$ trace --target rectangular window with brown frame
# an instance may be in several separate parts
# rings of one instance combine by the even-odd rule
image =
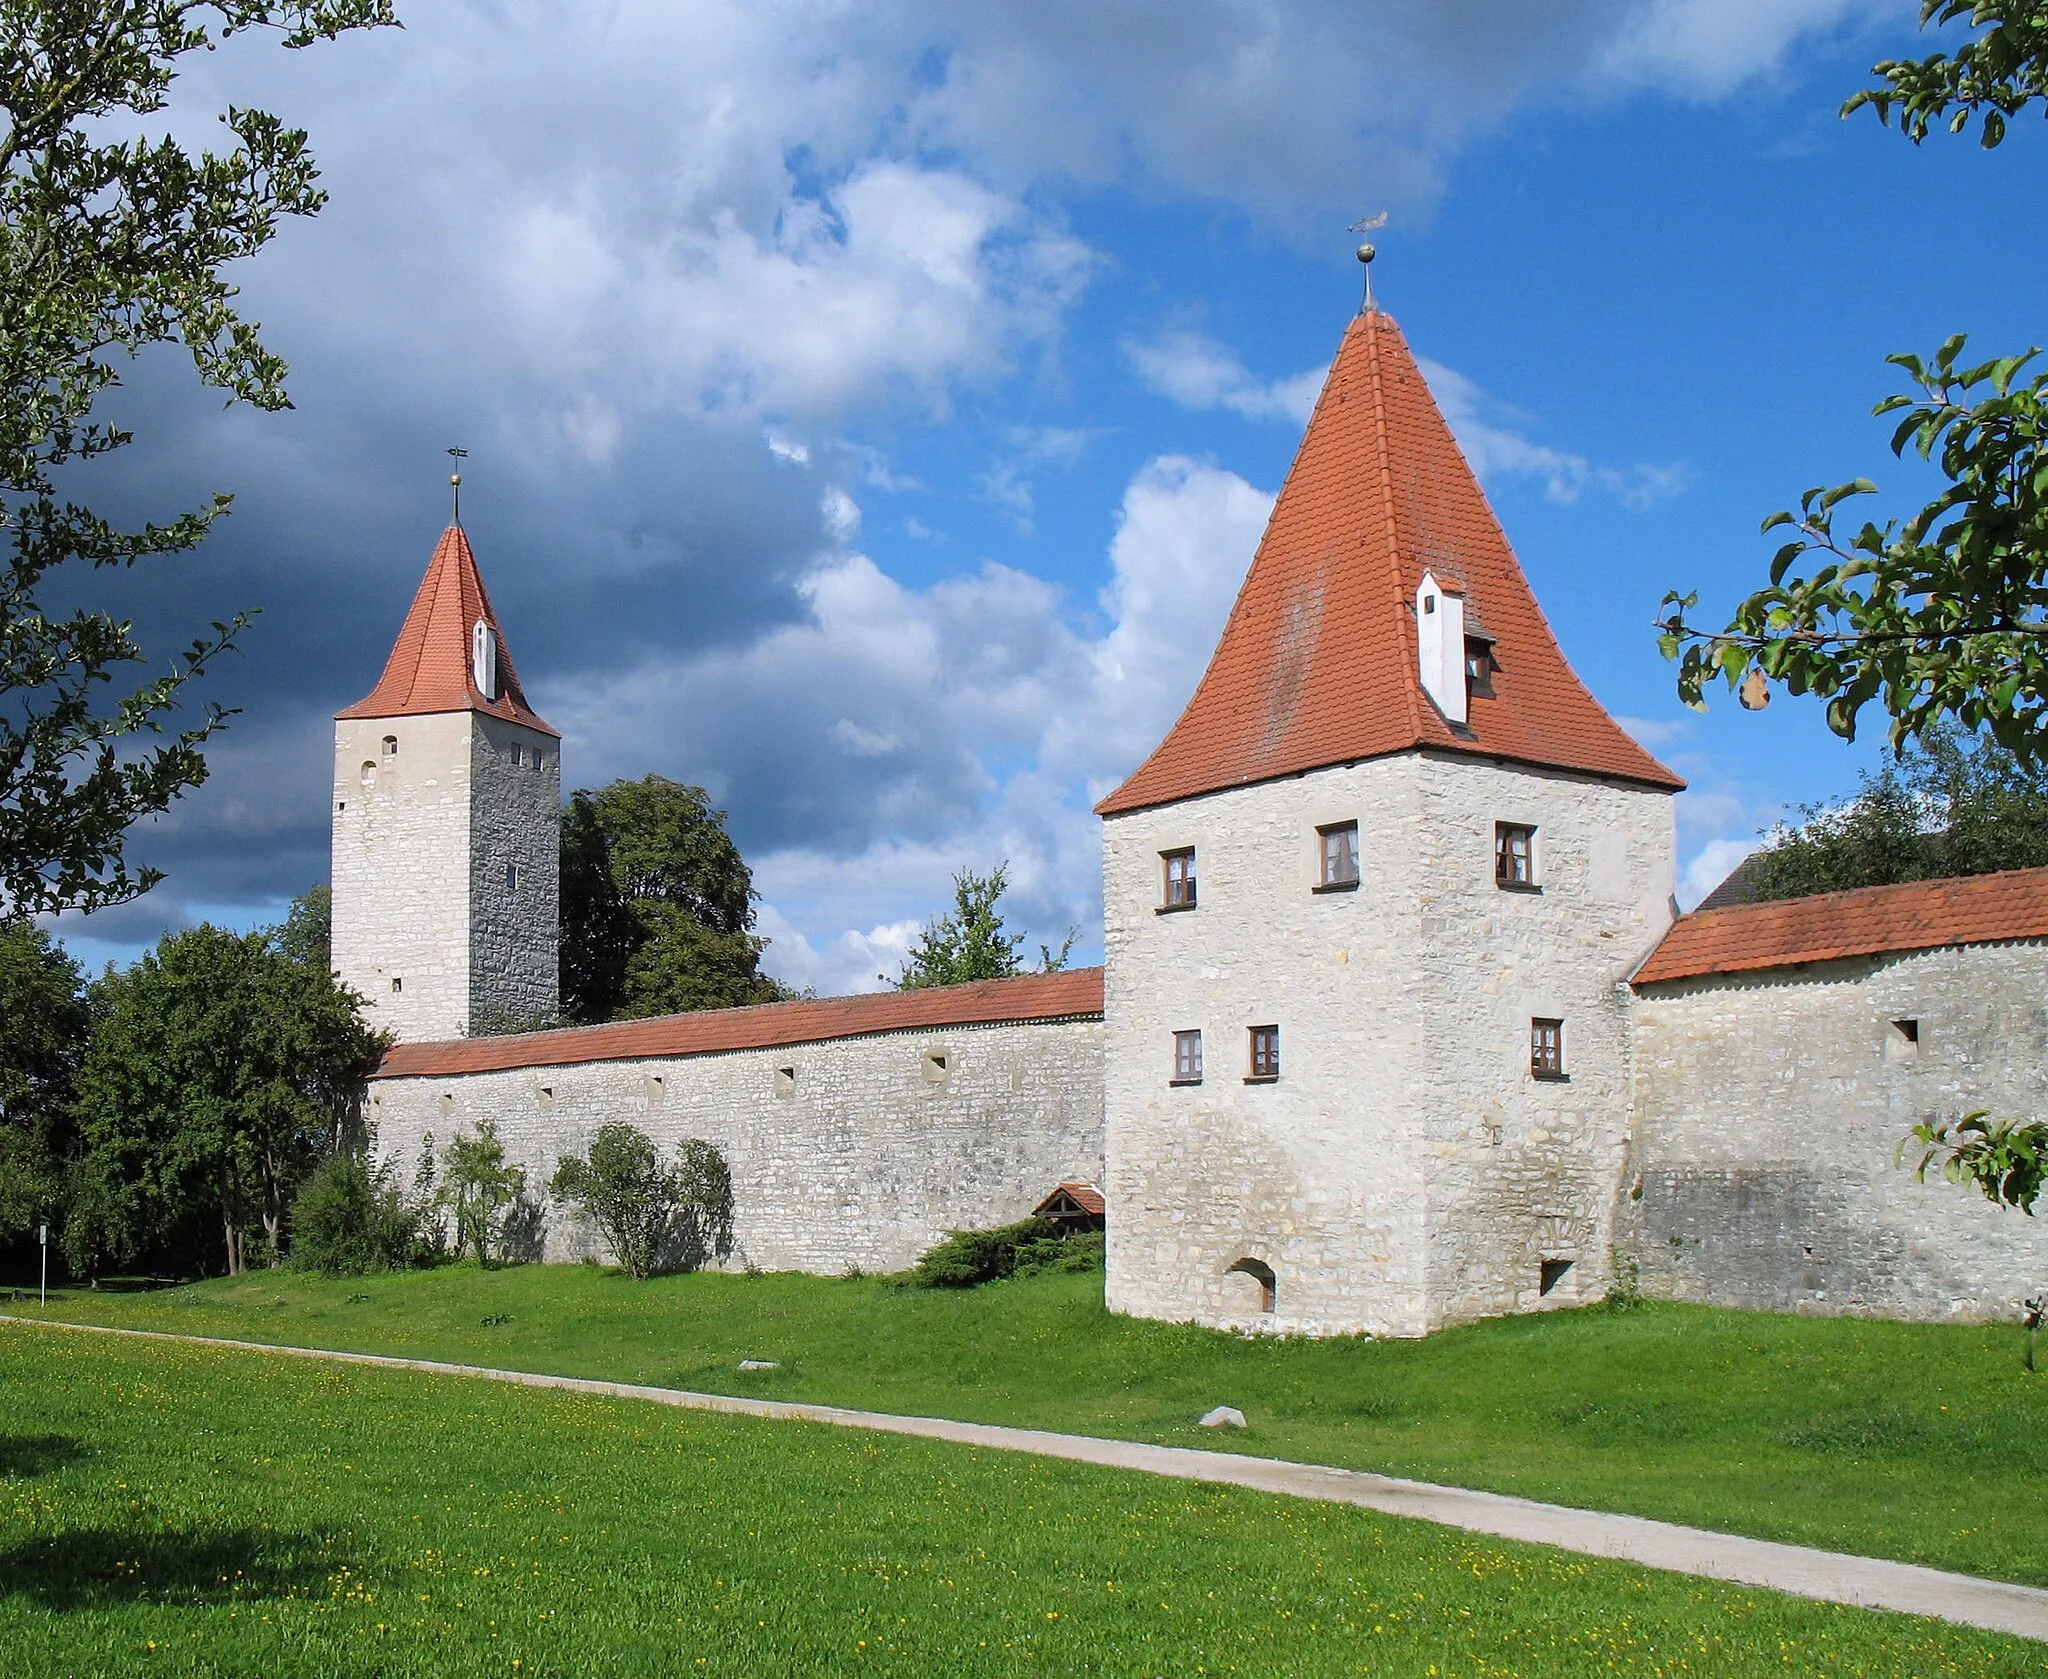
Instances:
[[[1469,696],[1494,698],[1493,676],[1496,667],[1491,643],[1483,638],[1467,637],[1465,650],[1467,691]]]
[[[1249,1028],[1249,1071],[1244,1082],[1276,1082],[1280,1075],[1280,1028],[1276,1025],[1262,1025]]]
[[[1174,1067],[1170,1083],[1177,1086],[1200,1085],[1203,1079],[1202,1033],[1199,1029],[1174,1031]]]
[[[1358,823],[1351,822],[1322,826],[1317,829],[1319,862],[1317,891],[1324,892],[1355,890],[1359,886]]]
[[[1558,1081],[1566,1078],[1563,1048],[1563,1020],[1538,1017],[1531,1020],[1531,1039],[1530,1064],[1531,1074],[1535,1079]]]
[[[1540,891],[1535,876],[1534,826],[1497,821],[1495,842],[1497,886],[1504,890]]]
[[[1159,908],[1161,912],[1194,909],[1197,902],[1196,856],[1194,848],[1190,847],[1161,853],[1164,879],[1164,896]]]

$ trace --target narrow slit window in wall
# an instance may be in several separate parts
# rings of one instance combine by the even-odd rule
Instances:
[[[1537,1079],[1560,1080],[1566,1076],[1563,1052],[1563,1022],[1559,1019],[1537,1017],[1531,1020],[1531,1075]]]
[[[391,980],[390,985],[391,994],[398,994],[402,993],[403,987],[403,978],[394,976]]]
[[[1359,885],[1358,824],[1354,821],[1318,828],[1319,890],[1341,890],[1355,888]]]
[[[1161,908],[1171,910],[1195,908],[1197,901],[1196,855],[1192,847],[1161,853],[1164,875],[1164,895]]]
[[[1202,1032],[1198,1029],[1173,1032],[1174,1056],[1172,1083],[1178,1085],[1196,1085],[1201,1083],[1203,1078]]]
[[[1276,1025],[1262,1025],[1249,1028],[1249,1071],[1245,1082],[1276,1082],[1280,1075],[1280,1028]]]
[[[382,738],[382,755],[387,758],[396,756],[398,751],[398,738],[390,734]]]
[[[377,773],[377,766],[375,762],[367,760],[361,766],[360,777],[361,785],[367,789],[374,787]]]
[[[927,1084],[941,1084],[947,1080],[949,1073],[949,1056],[944,1050],[930,1050],[924,1053],[922,1062],[923,1078]]]
[[[1536,885],[1534,874],[1534,827],[1523,824],[1496,822],[1496,884],[1503,889],[1533,889]]]
[[[538,1106],[545,1108],[551,1108],[555,1105],[556,1093],[553,1086],[544,1085],[536,1087],[536,1097]]]
[[[519,869],[517,863],[508,863],[505,868],[504,879],[506,889],[516,891],[519,885]]]
[[[1917,1058],[1920,1045],[1920,1024],[1917,1018],[1892,1020],[1889,1024],[1886,1035],[1885,1051],[1886,1059],[1893,1062],[1907,1062]]]
[[[510,747],[510,761],[513,767],[522,767],[524,762],[524,750],[521,744],[517,742],[513,742]]]
[[[649,1074],[645,1076],[643,1088],[646,1099],[651,1103],[661,1103],[665,1097],[665,1079],[660,1075]]]
[[[773,1091],[777,1097],[792,1097],[796,1092],[796,1074],[794,1066],[786,1066],[776,1068],[773,1075]]]

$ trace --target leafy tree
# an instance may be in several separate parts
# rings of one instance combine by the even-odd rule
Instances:
[[[149,888],[159,871],[127,865],[125,831],[205,779],[201,747],[227,714],[212,706],[195,725],[153,745],[186,686],[232,641],[248,617],[216,624],[164,673],[118,693],[123,671],[144,659],[130,624],[99,608],[47,609],[43,590],[63,565],[108,568],[193,549],[230,503],[225,496],[164,523],[127,531],[56,495],[57,477],[130,441],[129,432],[92,416],[126,362],[153,344],[182,343],[201,380],[261,409],[285,408],[284,367],[238,314],[222,268],[269,243],[282,216],[312,216],[324,202],[304,136],[263,111],[231,108],[221,119],[234,143],[226,152],[189,152],[174,139],[120,138],[121,130],[162,110],[181,61],[247,29],[273,29],[292,48],[393,21],[389,0],[104,0],[99,5],[0,0],[0,517],[8,536],[0,586],[0,915],[119,903]]]
[[[1929,1122],[1916,1125],[1899,1147],[1901,1155],[1917,1143],[1923,1151],[1915,1171],[1916,1181],[1924,1182],[1930,1166],[1939,1160],[1942,1176],[1952,1183],[1975,1185],[1995,1206],[2016,1208],[2031,1217],[2048,1175],[2048,1121],[1993,1121],[1987,1110],[1977,1110],[1954,1122]]]
[[[82,994],[83,977],[78,966],[56,942],[26,919],[0,921],[0,1236],[27,1230],[58,1215],[69,1125],[70,1086],[88,1039],[89,1018]]]
[[[952,912],[932,918],[923,929],[895,983],[899,989],[915,989],[1015,976],[1026,970],[1018,954],[1026,937],[1008,932],[998,903],[1007,887],[1007,863],[1001,863],[983,878],[966,869],[954,876],[955,902]],[[1040,973],[1063,971],[1077,934],[1071,930],[1057,954],[1041,944]]]
[[[665,1164],[652,1140],[630,1124],[615,1121],[600,1127],[587,1157],[563,1156],[549,1187],[554,1197],[577,1208],[591,1221],[628,1277],[647,1278],[666,1260],[676,1260],[680,1269],[694,1269],[709,1257],[724,1258],[731,1250],[731,1178],[722,1156],[712,1145],[695,1139],[682,1145],[676,1163]]]
[[[526,1189],[524,1169],[507,1163],[493,1120],[480,1120],[473,1135],[452,1137],[443,1154],[441,1180],[435,1203],[454,1217],[456,1258],[469,1251],[486,1267],[501,1244],[506,1216]]]
[[[168,936],[126,972],[110,972],[90,988],[94,1035],[76,1079],[75,1113],[83,1147],[80,1218],[67,1226],[66,1242],[77,1268],[90,1270],[99,1256],[126,1258],[207,1218],[218,1229],[229,1274],[245,1269],[248,1237],[259,1230],[272,1259],[278,1258],[284,1213],[302,1176],[334,1142],[386,1043],[359,1019],[361,1000],[335,980],[283,956],[264,933],[239,935],[204,925]]]
[[[1937,724],[1920,743],[1909,743],[1875,776],[1866,774],[1856,798],[1836,806],[1803,805],[1799,824],[1777,830],[1770,845],[1744,866],[1747,895],[1761,901],[1900,882],[1971,875],[2016,868],[2048,866],[2048,768],[2021,759],[1984,736],[1963,737],[1950,727]]]
[[[331,887],[317,883],[292,900],[286,920],[273,929],[271,935],[275,948],[288,959],[319,973],[332,972],[331,951],[332,900]]]
[[[1791,533],[1771,562],[1769,586],[1745,598],[1723,631],[1707,632],[1687,621],[1697,595],[1667,594],[1659,644],[1679,665],[1679,695],[1694,706],[1717,675],[1753,710],[1767,702],[1771,682],[1823,699],[1829,728],[1852,739],[1862,710],[1874,701],[1888,714],[1894,748],[1948,717],[1990,732],[2022,759],[2048,759],[2048,418],[2048,373],[2028,368],[2036,352],[1966,362],[1964,338],[1957,334],[1930,357],[1893,355],[1910,388],[1879,403],[1876,413],[1901,415],[1890,445],[1936,463],[1948,483],[1910,516],[1838,529],[1838,508],[1876,489],[1866,478],[1807,491],[1797,512],[1775,512],[1763,527]],[[1948,52],[1876,65],[1879,84],[1851,96],[1842,113],[1867,107],[1918,144],[1944,116],[1954,133],[1981,115],[1983,145],[2000,145],[2010,117],[2048,92],[2048,8],[2038,0],[1922,0],[1922,27],[1966,20],[1975,33]]]
[[[790,994],[757,967],[765,941],[753,935],[755,897],[750,872],[703,789],[652,775],[572,795],[562,827],[562,928],[560,972],[564,1013],[588,1022],[781,1000]]]

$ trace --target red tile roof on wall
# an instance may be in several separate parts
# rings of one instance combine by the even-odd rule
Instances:
[[[1686,978],[1781,967],[1860,956],[2010,940],[2048,938],[2048,867],[1888,886],[1694,912],[1679,919],[1631,980],[1638,987]]]
[[[464,530],[452,525],[441,536],[379,682],[367,698],[335,714],[338,719],[376,718],[477,710],[558,738],[558,733],[527,706],[505,637],[494,612]],[[475,685],[471,666],[472,628],[481,617],[497,635],[498,698],[488,701]]]
[[[876,1034],[1100,1016],[1103,1008],[1103,971],[1098,967],[951,986],[705,1011],[548,1032],[399,1045],[388,1051],[375,1077],[434,1077],[617,1060],[692,1056],[777,1047]]]
[[[1076,1182],[1061,1182],[1055,1186],[1054,1191],[1033,1210],[1035,1215],[1043,1216],[1047,1208],[1064,1196],[1084,1213],[1093,1216],[1105,1216],[1106,1204],[1100,1188],[1092,1184]]]
[[[1586,772],[1676,791],[1684,784],[1611,719],[1568,666],[1505,537],[1391,317],[1369,310],[1348,328],[1223,635],[1192,700],[1159,748],[1096,810],[1111,815],[1299,772],[1424,746]],[[1454,729],[1420,686],[1413,600],[1425,569],[1466,601],[1468,627],[1493,639],[1495,698],[1473,697],[1468,729]]]

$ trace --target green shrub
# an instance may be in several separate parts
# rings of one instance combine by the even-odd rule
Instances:
[[[402,1268],[415,1262],[420,1252],[420,1218],[395,1181],[395,1169],[391,1164],[373,1165],[366,1154],[343,1151],[326,1160],[307,1175],[290,1207],[291,1264],[329,1276],[358,1275],[373,1271]]]
[[[982,1231],[954,1231],[919,1258],[905,1279],[912,1286],[926,1288],[968,1288],[1010,1277],[1053,1272],[1085,1272],[1102,1266],[1105,1242],[1101,1232],[1067,1236],[1043,1219],[1032,1217],[1003,1227]]]
[[[492,1262],[494,1251],[500,1251],[507,1217],[526,1191],[524,1169],[507,1163],[492,1120],[479,1121],[472,1136],[453,1136],[442,1154],[442,1179],[435,1196],[436,1206],[452,1214],[456,1257],[470,1251],[485,1268]]]
[[[564,1156],[550,1183],[551,1195],[581,1211],[595,1227],[621,1268],[632,1278],[644,1278],[659,1270],[695,1270],[711,1259],[724,1259],[733,1250],[733,1204],[730,1170],[716,1147],[696,1138],[680,1144],[675,1165],[665,1164],[651,1139],[627,1122],[612,1122],[599,1128],[587,1157]]]

